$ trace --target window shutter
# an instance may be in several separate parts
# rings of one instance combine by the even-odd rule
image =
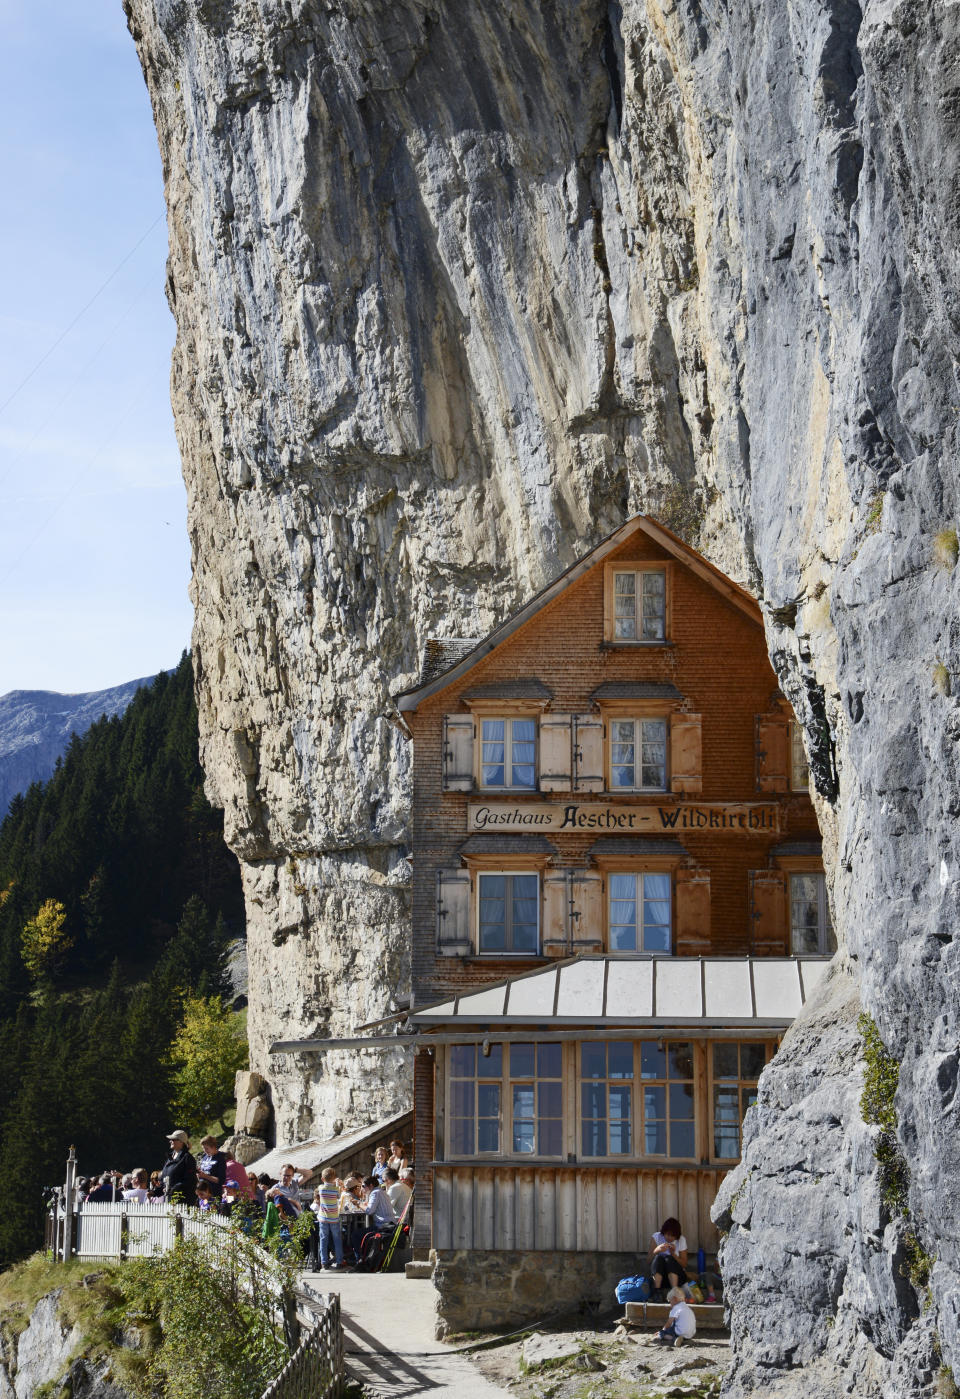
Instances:
[[[445,791],[472,791],[474,786],[473,762],[474,716],[455,714],[444,716],[442,762],[442,786]]]
[[[675,951],[681,955],[707,955],[710,950],[711,909],[711,889],[710,870],[702,868],[679,867],[676,872],[675,907]]]
[[[785,792],[789,790],[789,763],[790,753],[789,720],[785,715],[756,715],[755,724],[756,773],[756,788],[762,792]]]
[[[543,951],[545,956],[564,957],[569,953],[568,938],[569,906],[570,893],[567,871],[545,872],[543,880]]]
[[[702,738],[701,715],[679,712],[672,715],[670,721],[670,790],[676,793],[699,794],[702,790]]]
[[[598,717],[591,715],[574,715],[573,720],[574,790],[578,792],[602,792],[604,788],[603,737],[603,721]]]
[[[444,956],[465,956],[471,952],[470,921],[471,877],[468,870],[438,870],[437,875],[437,952]]]
[[[601,950],[603,946],[603,878],[598,872],[577,870],[571,874],[571,887],[573,944],[572,951],[577,952]]]
[[[751,952],[758,955],[788,955],[786,934],[787,920],[787,876],[783,870],[759,870],[750,872],[750,902]]]
[[[540,719],[539,727],[540,749],[539,756],[540,790],[545,792],[571,791],[572,784],[571,714],[543,714]]]

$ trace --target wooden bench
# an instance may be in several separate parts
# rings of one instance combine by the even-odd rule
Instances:
[[[634,1302],[626,1302],[623,1323],[628,1326],[642,1326],[658,1329],[667,1324],[671,1307],[670,1303]],[[695,1317],[698,1331],[720,1330],[724,1328],[724,1307],[719,1304],[691,1304],[690,1305]]]

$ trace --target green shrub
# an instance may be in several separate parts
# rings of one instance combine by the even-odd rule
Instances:
[[[899,1064],[885,1047],[876,1024],[870,1015],[864,1012],[859,1016],[858,1027],[862,1040],[865,1069],[864,1084],[860,1100],[861,1114],[864,1122],[880,1129],[874,1145],[874,1154],[879,1166],[881,1196],[891,1213],[900,1214],[906,1212],[909,1180],[909,1172],[897,1138],[897,1122],[895,1098],[899,1075]]]
[[[951,572],[956,564],[960,555],[960,544],[956,529],[951,527],[941,530],[934,536],[933,545],[933,555],[935,564],[939,567]]]

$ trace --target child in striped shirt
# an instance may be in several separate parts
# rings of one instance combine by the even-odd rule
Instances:
[[[319,1221],[320,1263],[322,1269],[343,1267],[343,1246],[340,1225],[340,1192],[336,1184],[336,1170],[332,1167],[326,1167],[321,1174],[321,1185],[314,1193],[314,1200],[311,1206]],[[335,1264],[331,1262],[331,1242],[336,1260]]]

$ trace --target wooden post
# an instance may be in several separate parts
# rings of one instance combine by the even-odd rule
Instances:
[[[64,1195],[64,1225],[61,1261],[66,1262],[72,1256],[73,1246],[73,1224],[77,1165],[74,1146],[70,1145],[67,1161]]]

